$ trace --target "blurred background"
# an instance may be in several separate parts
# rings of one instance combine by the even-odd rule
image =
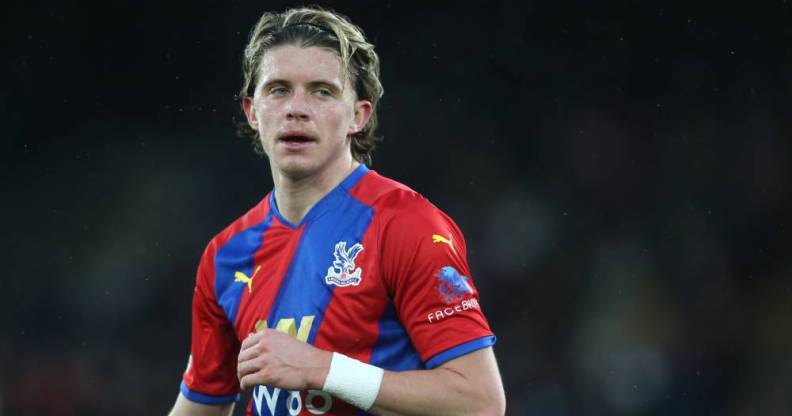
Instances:
[[[552,2],[410,3],[323,2],[361,25],[380,53],[384,87],[380,132],[385,140],[375,155],[373,169],[417,189],[454,218],[468,238],[469,258],[484,310],[498,338],[497,350],[512,415],[792,415],[792,243],[791,152],[792,124],[792,3],[775,0],[763,2]],[[183,3],[27,3],[6,6],[0,18],[3,74],[0,101],[4,273],[0,277],[0,415],[118,415],[165,414],[175,400],[189,351],[190,304],[198,258],[209,239],[271,190],[268,162],[254,154],[249,140],[235,137],[234,121],[241,118],[235,96],[241,82],[240,57],[250,28],[264,10],[281,10],[298,2],[195,2]]]

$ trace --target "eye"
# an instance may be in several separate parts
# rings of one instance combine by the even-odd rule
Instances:
[[[315,94],[322,97],[331,97],[333,96],[332,92],[328,89],[324,88],[320,88],[316,90],[315,89]]]
[[[272,86],[268,91],[269,94],[277,96],[282,96],[287,94],[289,90],[285,87],[281,86]]]

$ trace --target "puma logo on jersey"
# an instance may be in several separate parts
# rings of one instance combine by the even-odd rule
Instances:
[[[252,291],[252,286],[253,280],[255,276],[259,270],[261,266],[257,266],[252,276],[248,277],[247,275],[242,272],[238,271],[234,274],[235,278],[235,282],[241,282],[247,284],[250,294]]]
[[[451,239],[451,235],[447,238],[441,235],[437,234],[433,234],[432,239],[433,243],[443,243],[449,245],[454,252],[455,254],[455,249],[453,243]]]

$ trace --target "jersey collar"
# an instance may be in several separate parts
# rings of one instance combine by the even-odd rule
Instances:
[[[279,211],[275,197],[275,188],[270,193],[269,198],[270,208],[277,219],[285,225],[293,229],[298,229],[304,224],[312,222],[326,212],[338,206],[344,200],[349,197],[348,193],[370,169],[362,163],[338,185],[332,190],[322,197],[308,212],[298,224],[294,225],[283,217]]]

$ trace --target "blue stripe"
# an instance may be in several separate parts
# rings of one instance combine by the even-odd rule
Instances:
[[[299,224],[295,225],[288,221],[280,212],[277,205],[275,189],[270,194],[270,204],[271,210],[280,222],[293,229],[297,229],[304,224],[309,223],[320,216],[326,211],[335,205],[331,202],[334,198],[334,194],[344,194],[356,185],[358,182],[369,170],[364,164],[361,164],[350,174],[335,188],[316,203],[303,218]]]
[[[361,203],[347,193],[369,169],[361,165],[333,190],[323,197],[305,216],[300,225],[306,227],[303,231],[288,270],[282,281],[267,317],[268,325],[274,329],[282,319],[294,319],[298,328],[303,317],[313,315],[314,319],[307,340],[308,344],[313,344],[327,307],[337,286],[326,284],[325,277],[334,261],[335,244],[345,240],[347,249],[361,242],[371,222],[374,212],[372,208]],[[283,410],[288,392],[283,389],[274,408]],[[274,215],[279,215],[272,199]],[[366,256],[365,246],[358,256]],[[267,387],[257,386],[254,393],[259,389]],[[366,278],[365,270],[361,277]]]
[[[379,332],[377,341],[372,351],[370,360],[370,364],[392,371],[402,371],[420,369],[425,368],[419,357],[406,331],[397,317],[394,306],[390,304],[383,315],[378,324]]]
[[[307,224],[287,273],[282,282],[269,314],[268,321],[273,327],[282,318],[295,318],[297,325],[303,316],[314,315],[314,321],[307,342],[313,343],[324,313],[336,286],[327,284],[324,280],[329,268],[335,260],[334,254],[335,246],[339,241],[346,241],[347,249],[360,242],[369,226],[374,213],[372,208],[364,205],[347,194],[341,189],[337,188],[322,200],[324,214],[316,222]],[[366,256],[365,248],[358,256]],[[364,270],[362,277],[366,279]]]
[[[263,244],[263,235],[272,224],[272,211],[270,211],[262,222],[241,231],[236,234],[217,251],[215,258],[215,294],[230,323],[236,329],[236,317],[243,291],[248,288],[244,282],[235,282],[235,272],[241,272],[250,278],[254,273],[254,255]],[[260,278],[261,270],[253,279]]]
[[[339,187],[344,189],[347,192],[353,188],[358,182],[369,170],[366,165],[360,164],[352,173],[339,184]]]
[[[494,345],[496,341],[496,336],[485,336],[459,345],[442,352],[429,359],[426,363],[426,367],[430,369],[435,368],[448,361],[474,351]]]
[[[180,390],[183,396],[184,396],[191,401],[204,404],[225,404],[235,402],[240,399],[240,394],[229,395],[225,396],[211,396],[191,391],[182,380],[180,387]]]

